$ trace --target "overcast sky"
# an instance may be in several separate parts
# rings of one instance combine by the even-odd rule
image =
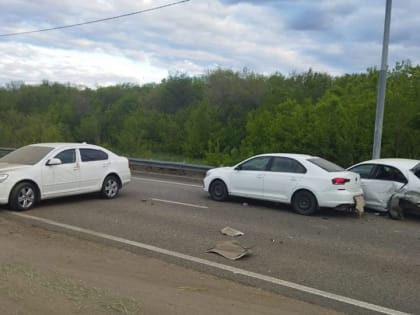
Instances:
[[[240,70],[246,68],[257,73],[268,75],[277,72],[287,75],[293,72],[302,72],[310,69],[335,75],[365,72],[368,67],[380,67],[386,0],[281,0],[273,1],[192,0],[176,5],[118,19],[66,29],[12,36],[0,36],[0,86],[15,80],[38,85],[42,80],[94,87],[126,83],[143,84],[151,82],[158,82],[172,74],[181,73],[200,75],[217,68]],[[0,0],[0,35],[70,25],[150,9],[176,2],[176,0]],[[389,64],[392,68],[397,61],[410,60],[415,65],[420,64],[420,1],[416,0],[393,1],[389,55]]]

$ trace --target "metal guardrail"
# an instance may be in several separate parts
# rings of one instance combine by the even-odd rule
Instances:
[[[207,166],[197,165],[174,162],[162,161],[133,158],[128,158],[131,166],[138,167],[142,167],[148,169],[155,169],[175,171],[182,172],[189,172],[200,173],[204,174],[213,167]]]
[[[210,166],[196,165],[177,162],[173,162],[152,160],[135,158],[128,158],[130,163],[131,167],[136,169],[138,168],[153,171],[170,171],[174,172],[189,173],[204,174],[213,167]],[[0,157],[1,157],[15,150],[12,148],[4,148],[0,147]]]

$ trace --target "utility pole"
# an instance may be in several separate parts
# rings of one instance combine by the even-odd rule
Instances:
[[[380,158],[381,149],[382,133],[384,110],[384,106],[386,87],[387,65],[390,30],[392,0],[386,0],[386,8],[384,28],[381,68],[379,74],[378,92],[377,101],[376,114],[374,136],[372,159],[376,159]]]

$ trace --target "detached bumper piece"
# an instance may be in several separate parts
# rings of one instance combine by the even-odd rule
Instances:
[[[346,212],[353,212],[357,213],[360,218],[364,212],[365,200],[363,195],[358,195],[353,198],[354,199],[354,203],[350,204],[342,204],[334,208],[337,209],[335,210]]]

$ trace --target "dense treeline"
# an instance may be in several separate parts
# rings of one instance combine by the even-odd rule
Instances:
[[[245,70],[241,72],[219,69],[199,78],[192,78],[183,74],[172,75],[160,83],[141,86],[126,84],[95,89],[83,88],[44,81],[40,86],[31,86],[13,82],[0,89],[0,147],[18,147],[28,143],[60,141],[85,141],[102,145],[128,156],[149,158],[166,157],[181,157],[211,165],[230,164],[254,154],[266,152],[292,152],[319,155],[345,166],[371,157],[376,104],[378,72],[371,68],[366,73],[345,75],[337,77],[311,71],[285,76],[279,73],[269,76],[263,76]],[[420,158],[420,96],[420,67],[404,62],[396,65],[388,74],[386,101],[382,145],[382,157]]]

